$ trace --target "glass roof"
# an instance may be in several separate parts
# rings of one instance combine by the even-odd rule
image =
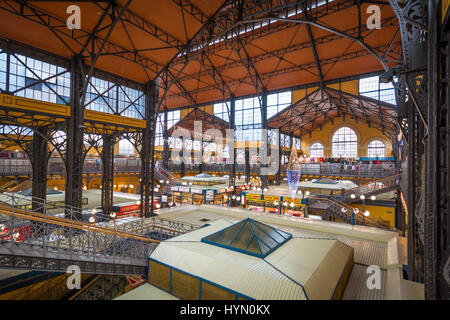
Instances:
[[[319,179],[313,182],[313,183],[328,184],[335,184],[339,183],[337,182],[336,181],[329,178],[323,178]]]
[[[286,232],[274,228],[270,226],[248,218],[203,238],[201,241],[210,244],[258,257],[263,258],[269,254],[290,239],[292,235]]]

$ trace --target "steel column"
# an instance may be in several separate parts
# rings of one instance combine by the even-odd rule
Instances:
[[[236,132],[234,132],[235,128],[235,98],[233,94],[230,98],[229,120],[230,120],[229,124],[230,128],[233,132],[233,140],[231,144],[229,144],[229,148],[230,146],[232,150],[228,150],[229,154],[231,157],[231,168],[229,176],[229,186],[234,186],[235,184],[236,168],[236,156],[235,141]]]
[[[101,203],[104,213],[108,215],[112,212],[113,204],[113,189],[114,167],[114,152],[115,138],[109,135],[103,137],[102,161],[103,165],[102,182]]]
[[[33,199],[32,206],[33,211],[36,211],[41,213],[45,213],[44,203],[40,203],[41,201],[44,202],[46,198],[47,180],[47,170],[49,157],[48,142],[46,138],[49,132],[49,127],[46,127],[35,128],[33,140],[32,155],[32,166],[33,170],[32,175],[32,195]]]
[[[163,160],[162,162],[163,168],[168,169],[169,155],[169,143],[168,124],[168,111],[166,107],[164,109],[163,129]]]
[[[279,163],[278,169],[275,177],[275,181],[277,185],[280,185],[281,181],[282,162],[282,158],[283,148],[281,141],[281,134],[279,131],[278,135],[278,139],[279,155],[278,159]]]
[[[83,159],[84,152],[83,143],[84,107],[81,102],[82,92],[85,79],[84,77],[83,62],[81,58],[77,56],[71,60],[71,116],[67,121],[67,140],[66,167],[65,200],[65,204],[78,208],[82,208],[82,189],[83,183],[82,179]],[[77,218],[81,219],[81,215]]]
[[[245,156],[244,154],[245,162],[245,182],[247,185],[250,181],[250,176],[251,172],[250,167],[250,146],[246,146],[245,151]]]
[[[143,131],[142,140],[142,147],[141,156],[142,166],[141,189],[141,215],[147,218],[153,215],[154,185],[154,178],[155,165],[154,158],[155,136],[155,130],[157,115],[156,105],[158,93],[155,81],[151,81],[146,85],[145,94],[145,105],[146,127]]]
[[[408,149],[408,195],[407,193],[408,219],[408,280],[416,280],[416,252],[417,236],[415,210],[415,203],[416,201],[415,196],[416,192],[415,191],[416,187],[415,183],[416,179],[415,160],[416,145],[415,140],[415,110],[411,103],[408,112],[408,142],[409,140]]]
[[[439,179],[438,172],[438,146],[439,142],[437,117],[439,110],[439,87],[438,46],[437,21],[438,19],[436,1],[428,1],[428,84],[428,99],[425,113],[427,113],[428,134],[426,139],[425,154],[425,199],[424,228],[425,232],[424,243],[424,269],[425,299],[437,299],[438,271],[437,243],[438,231],[438,205],[439,201],[438,188],[438,183]]]
[[[264,89],[262,93],[261,100],[261,116],[262,126],[261,149],[260,147],[261,152],[260,156],[261,162],[261,167],[268,166],[268,160],[269,156],[268,154],[269,150],[268,135],[267,128],[268,130],[267,121],[267,91]],[[267,186],[267,175],[261,175],[261,187],[264,188]]]

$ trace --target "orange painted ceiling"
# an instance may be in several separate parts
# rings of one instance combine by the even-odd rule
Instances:
[[[246,0],[241,12],[244,23],[236,23],[238,1],[210,0],[132,0],[126,10],[124,8],[130,0],[117,0],[115,8],[108,8],[108,3],[74,2],[81,8],[81,30],[69,30],[65,25],[68,15],[65,9],[75,1],[27,1],[23,7],[18,1],[0,0],[0,36],[38,48],[69,59],[76,54],[82,54],[89,65],[93,58],[87,51],[98,52],[103,42],[103,47],[95,66],[100,69],[143,84],[158,77],[160,86],[159,94],[163,105],[170,109],[220,100],[226,98],[260,93],[262,89],[273,90],[319,82],[321,72],[325,81],[381,70],[383,66],[375,56],[355,41],[311,24],[311,38],[306,24],[276,20],[259,28],[251,29],[253,19],[265,19],[276,16],[280,17],[291,9],[290,5],[296,1],[270,0]],[[354,37],[358,37],[384,60],[389,67],[396,65],[402,58],[398,21],[386,0],[380,1],[381,15],[381,29],[369,30],[366,24],[368,4],[361,4],[361,25],[358,24],[358,8],[354,1],[335,0],[308,11],[313,16],[306,16],[301,12],[288,18],[305,21],[311,19],[322,26],[329,27]],[[107,40],[111,24],[119,13],[123,13],[120,20],[114,27]],[[215,34],[214,40],[204,45],[207,34]],[[228,37],[226,41],[219,37],[225,33]],[[188,55],[176,55],[190,50]],[[207,23],[214,18],[215,24]],[[317,53],[317,60],[314,54],[314,46]]]

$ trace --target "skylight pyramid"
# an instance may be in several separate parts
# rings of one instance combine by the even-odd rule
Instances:
[[[202,242],[240,252],[246,254],[258,257],[263,258],[272,252],[291,238],[292,238],[292,235],[286,232],[274,228],[270,226],[248,218],[212,234],[201,239]]]

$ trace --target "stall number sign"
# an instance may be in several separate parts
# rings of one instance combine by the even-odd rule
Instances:
[[[189,193],[190,191],[190,187],[178,187],[178,191],[186,193]]]
[[[258,194],[246,194],[246,197],[247,201],[252,200],[260,200],[261,198],[262,197]]]
[[[288,202],[291,203],[289,202],[294,202],[296,206],[297,205],[301,205],[301,198],[295,198],[295,200],[291,199],[293,198],[287,197],[283,197],[283,200]]]
[[[206,193],[206,200],[214,200],[214,191],[212,190],[207,190]]]
[[[278,196],[271,196],[265,195],[264,198],[265,201],[268,202],[280,201],[280,197]]]

